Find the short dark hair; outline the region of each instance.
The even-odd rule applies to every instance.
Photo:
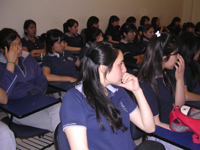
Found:
[[[74,26],[75,22],[78,26],[79,25],[77,21],[73,19],[68,19],[63,25],[63,29],[64,33],[69,32],[68,26],[69,28],[70,26],[70,28]]]
[[[48,31],[47,30],[46,45],[47,52],[52,53],[54,53],[52,51],[52,47],[54,44],[55,43],[60,39],[60,41],[64,41],[65,37],[65,34],[61,31],[57,29],[52,29]]]
[[[131,15],[128,19],[127,17],[126,23],[135,23],[136,22],[136,18],[132,16]]]
[[[36,22],[30,19],[28,21],[27,19],[24,23],[23,29],[24,29],[24,34],[27,35],[27,32],[26,34],[25,30],[27,30],[30,25],[30,24],[34,24],[36,27]]]
[[[134,32],[135,31],[136,33],[136,26],[131,23],[124,23],[121,28],[120,31],[120,32],[124,39],[124,34],[123,33],[129,34],[128,33],[128,32],[133,31]]]
[[[0,48],[4,50],[5,50],[5,48],[6,46],[9,51],[10,45],[11,43],[18,37],[21,39],[18,33],[14,30],[10,28],[3,28],[0,32]]]
[[[93,24],[95,24],[99,23],[99,19],[95,16],[92,16],[88,19],[87,24],[87,28],[89,28],[93,26]]]
[[[140,21],[140,25],[142,25],[143,26],[145,22],[146,18],[148,21],[150,20],[148,16],[143,16]]]

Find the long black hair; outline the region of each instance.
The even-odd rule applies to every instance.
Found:
[[[101,113],[107,121],[111,128],[113,132],[117,133],[118,128],[119,129],[126,132],[127,128],[123,125],[122,121],[122,117],[121,113],[118,108],[114,105],[112,101],[105,95],[102,84],[101,84],[98,70],[100,65],[104,65],[108,67],[106,71],[105,70],[105,75],[111,71],[112,69],[113,64],[115,61],[119,53],[119,50],[114,48],[111,43],[105,42],[97,42],[92,45],[87,51],[85,57],[82,59],[81,64],[81,70],[79,78],[77,81],[77,84],[83,84],[83,90],[86,97],[88,103],[96,112],[97,121],[98,121],[102,130],[105,130],[100,117]]]
[[[166,69],[162,70],[162,62],[164,62],[168,61],[173,52],[173,54],[175,54],[179,53],[180,46],[180,42],[179,41],[175,36],[168,33],[161,33],[161,36],[157,37],[157,35],[153,35],[147,47],[147,49],[142,63],[137,75],[138,77],[139,82],[148,82],[151,86],[156,95],[158,102],[159,106],[159,110],[161,113],[160,104],[160,100],[158,87],[157,82],[157,78],[163,75],[164,80],[168,88],[171,90],[173,97],[175,97],[175,89],[174,78],[168,69]],[[167,56],[166,57],[163,61],[163,56]]]
[[[54,44],[55,43],[60,39],[60,42],[64,41],[65,35],[63,32],[57,29],[52,29],[48,31],[47,30],[46,41],[46,48],[47,52],[52,53],[50,54],[54,53],[52,51],[52,47]]]
[[[179,36],[179,38],[182,43],[181,51],[180,53],[184,59],[185,61],[189,66],[191,71],[192,77],[193,82],[194,80],[194,84],[192,88],[194,88],[198,82],[200,85],[200,74],[197,63],[198,63],[198,62],[194,60],[194,56],[198,53],[198,48],[199,46],[197,38],[196,38],[192,32],[185,31],[187,32],[182,32]]]

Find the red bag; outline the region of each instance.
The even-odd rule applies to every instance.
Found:
[[[192,137],[193,142],[196,143],[200,143],[200,110],[187,106],[186,107],[185,105],[181,107],[179,106],[174,107],[169,116],[169,125],[171,130],[176,132],[180,132],[193,131],[194,133]]]

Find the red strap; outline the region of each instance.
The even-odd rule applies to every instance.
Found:
[[[199,144],[200,142],[200,137],[198,135],[194,134],[193,134],[192,138],[193,142]]]

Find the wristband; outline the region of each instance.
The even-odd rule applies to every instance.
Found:
[[[11,63],[15,64],[15,62],[8,62],[6,63]]]

